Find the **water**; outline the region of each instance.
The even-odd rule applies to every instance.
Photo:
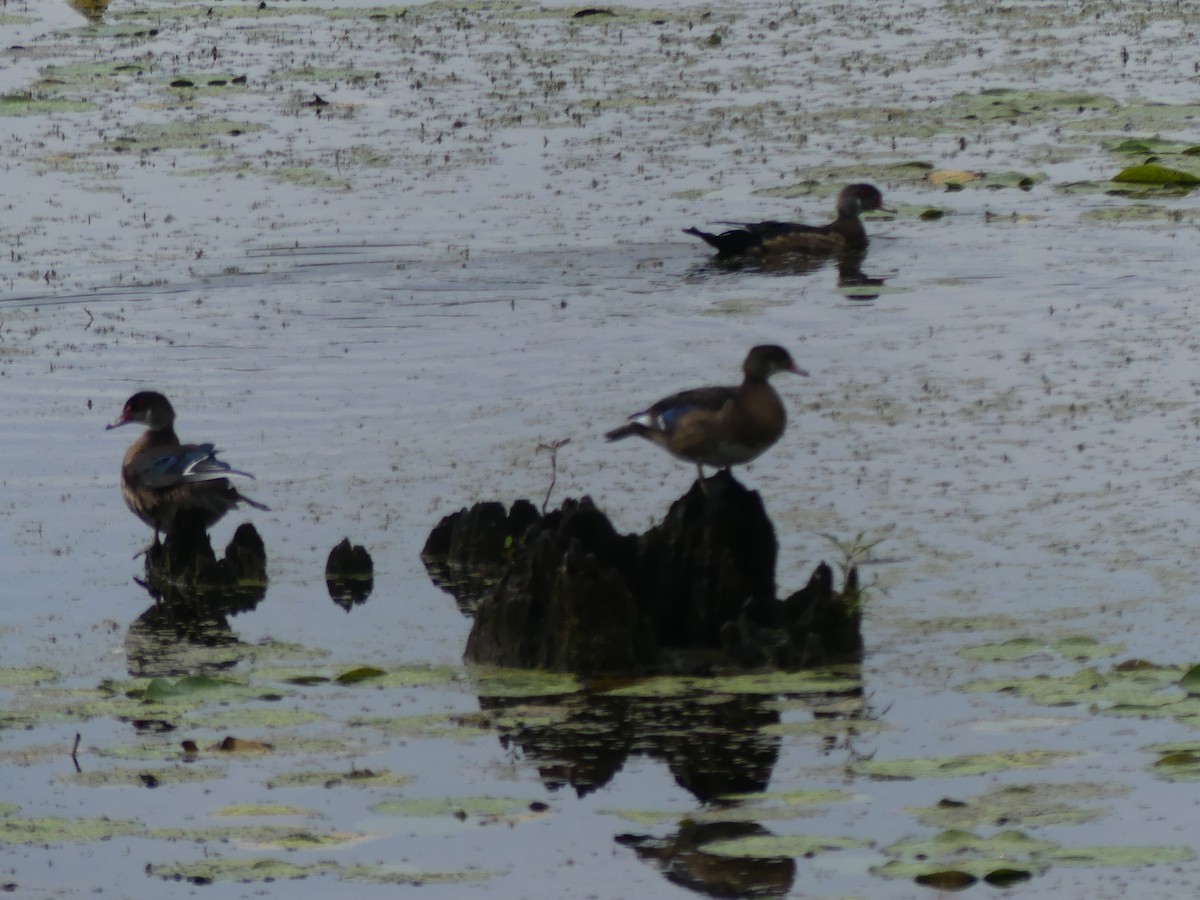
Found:
[[[1195,82],[1186,20],[1147,21],[1141,8],[1102,10],[1094,21],[1059,3],[1023,7],[1039,27],[1000,12],[932,2],[896,4],[869,34],[849,7],[676,6],[584,21],[540,7],[413,7],[368,18],[346,4],[280,3],[267,10],[115,4],[94,28],[66,5],[9,3],[3,13],[0,90],[92,103],[4,117],[4,259],[0,264],[0,402],[7,428],[0,561],[9,576],[0,618],[5,668],[48,666],[80,690],[129,675],[126,634],[151,601],[134,581],[149,532],[122,508],[115,481],[128,431],[103,431],[133,391],[157,388],[173,399],[183,439],[215,441],[273,511],[252,516],[269,550],[271,585],[262,605],[227,622],[242,646],[285,641],[328,654],[310,668],[457,666],[470,623],[428,579],[417,554],[439,517],[481,499],[543,498],[550,460],[537,444],[564,439],[554,499],[589,494],[624,530],[642,530],[691,484],[692,470],[647,446],[600,440],[625,415],[678,388],[733,381],[749,345],[783,343],[812,377],[778,382],[792,419],[785,439],[739,475],[763,496],[780,535],[780,590],[799,587],[816,561],[840,557],[829,538],[880,540],[866,627],[865,708],[885,729],[824,741],[787,733],[775,743],[769,788],[842,787],[855,799],[764,825],[771,833],[853,836],[873,846],[795,861],[794,895],[918,896],[922,888],[866,874],[892,840],[932,833],[905,810],[1007,783],[1091,781],[1130,789],[1096,822],[1027,829],[1069,847],[1129,843],[1191,846],[1192,785],[1153,778],[1151,743],[1195,738],[1181,720],[1134,721],[959,689],[974,678],[1015,667],[969,661],[958,650],[990,639],[1083,634],[1124,644],[1118,657],[1191,664],[1197,582],[1192,451],[1196,441],[1194,197],[1150,199],[1144,216],[1116,219],[1138,201],[1063,185],[1106,179],[1128,163],[1100,142],[1155,133],[1188,144],[1195,134],[1187,103]],[[218,741],[227,732],[280,744],[269,758],[204,759],[223,776],[196,784],[95,788],[71,781],[70,744],[80,731],[84,771],[102,770],[146,739],[116,717],[40,721],[0,733],[9,802],[25,817],[119,815],[152,827],[210,827],[213,812],[237,800],[294,802],[317,813],[305,828],[370,835],[346,846],[294,852],[136,837],[9,847],[5,877],[29,896],[166,896],[195,888],[146,876],[142,869],[212,855],[412,865],[429,873],[479,867],[493,877],[423,891],[508,897],[691,896],[613,837],[632,832],[667,838],[701,806],[648,736],[604,786],[578,797],[530,746],[500,742],[497,729],[455,737],[408,736],[350,723],[358,717],[474,713],[482,705],[468,680],[423,687],[286,687],[283,709],[320,711],[319,722],[276,730],[197,719],[155,745]],[[867,223],[874,240],[863,270],[887,283],[873,301],[846,297],[831,267],[801,273],[719,270],[680,228],[717,220],[829,216],[835,191],[851,179],[876,182],[898,216]],[[1045,770],[879,782],[846,770],[853,762],[1003,750],[1079,751]],[[1035,895],[1180,896],[1200,882],[1195,861],[1140,870],[1053,867],[1025,889]],[[469,797],[483,793],[551,804],[548,813],[505,824],[375,814],[369,806],[392,795]],[[345,535],[375,557],[375,593],[349,614],[330,602],[323,581],[325,555]],[[404,790],[267,790],[267,778],[299,769],[346,771],[352,765],[414,776]],[[1110,96],[1120,107],[1026,101],[1023,115],[993,121],[952,99],[995,87]],[[902,164],[916,159],[941,168],[1034,174],[1035,188],[944,192]],[[328,895],[334,874],[297,881],[217,884],[220,895]],[[1015,666],[1028,674],[1069,672],[1082,666],[1049,654]],[[611,814],[637,808],[676,817],[649,828]],[[11,708],[50,702],[27,687],[11,691]],[[795,199],[758,193],[813,181]],[[215,530],[220,545],[244,517],[235,513]],[[297,742],[338,737],[336,750]],[[257,671],[248,650],[233,672]],[[396,890],[355,884],[356,896]],[[247,85],[206,85],[243,74]]]

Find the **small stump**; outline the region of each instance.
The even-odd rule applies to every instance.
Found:
[[[333,602],[348,612],[356,605],[364,603],[372,592],[374,583],[373,561],[368,551],[361,545],[351,545],[349,538],[344,538],[329,554],[325,571],[325,578],[328,592]]]
[[[217,559],[201,522],[181,516],[164,542],[153,544],[145,554],[145,584],[158,601],[167,603],[201,601],[234,612],[252,608],[264,597],[268,583],[265,546],[253,524],[244,523],[238,527],[222,558]]]

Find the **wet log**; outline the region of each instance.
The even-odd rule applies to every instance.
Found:
[[[588,674],[771,667],[793,668],[862,658],[861,617],[857,575],[851,569],[842,592],[834,589],[832,570],[822,562],[806,587],[782,601],[775,599],[776,536],[759,495],[746,489],[727,471],[694,486],[670,508],[664,520],[642,535],[621,535],[589,498],[572,499],[543,517],[525,500],[506,512],[499,503],[482,503],[442,519],[427,540],[424,557],[433,579],[451,593],[480,587],[444,577],[448,567],[468,572],[483,567],[492,574],[477,603],[459,603],[476,617],[464,653],[468,662]]]
[[[655,655],[650,626],[629,588],[629,574],[637,569],[637,538],[618,535],[606,516],[595,508],[590,498],[566,500],[560,509],[540,518],[524,533],[514,559],[491,594],[480,603],[464,654],[468,660],[495,665],[581,672],[631,671],[651,663]]]

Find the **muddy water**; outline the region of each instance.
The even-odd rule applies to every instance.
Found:
[[[432,881],[423,890],[451,896],[686,896],[702,865],[670,880],[614,836],[635,832],[669,843],[710,796],[667,738],[620,732],[611,710],[577,709],[533,688],[522,721],[572,721],[556,738],[453,717],[496,711],[457,664],[469,623],[426,576],[417,552],[439,516],[479,499],[542,498],[550,479],[541,443],[565,439],[554,498],[588,493],[627,529],[642,529],[691,483],[692,472],[647,446],[603,444],[601,434],[643,403],[681,387],[733,379],[748,345],[785,343],[812,377],[780,383],[793,420],[785,440],[741,474],[764,498],[781,536],[781,586],[797,587],[817,559],[844,560],[839,544],[875,543],[863,688],[831,739],[816,735],[811,701],[791,699],[752,751],[699,767],[727,790],[746,790],[745,769],[775,792],[836,787],[850,799],[757,819],[772,835],[851,839],[864,845],[795,860],[791,876],[759,871],[764,893],[913,897],[927,889],[871,873],[895,841],[936,833],[907,809],[979,796],[998,784],[1098,784],[1115,793],[1089,822],[1017,825],[1067,849],[1125,843],[1191,849],[1192,784],[1155,778],[1153,743],[1196,739],[1186,716],[1115,718],[1087,698],[1053,709],[999,690],[964,691],[976,679],[1071,675],[1134,657],[1180,667],[1196,661],[1195,370],[1196,199],[1187,195],[1115,196],[1107,180],[1136,159],[1109,149],[1132,136],[1194,144],[1192,21],[1046,4],[980,13],[972,4],[900,3],[871,34],[843,5],[620,8],[613,18],[526,6],[373,8],[345,3],[193,7],[115,2],[96,25],[66,5],[10,3],[0,11],[5,260],[0,261],[0,407],[7,422],[0,558],[7,576],[0,628],[6,671],[44,667],[56,675],[6,691],[12,726],[0,734],[10,819],[114,817],[184,831],[184,843],[144,832],[11,844],[5,877],[31,896],[71,896],[99,885],[129,896],[172,896],[194,888],[145,874],[210,857],[337,863],[300,881],[221,879],[212,892],[326,896],[338,878],[362,896],[395,892],[384,876]],[[271,584],[261,605],[226,622],[237,644],[215,671],[267,686],[283,700],[225,700],[248,716],[224,722],[209,703],[165,736],[131,726],[129,709],[77,711],[103,680],[158,673],[135,648],[150,599],[134,581],[148,532],[123,509],[114,481],[128,433],[103,431],[130,392],[149,387],[173,398],[185,438],[216,441],[273,511],[252,516],[269,549]],[[874,237],[863,271],[886,282],[872,300],[838,289],[836,271],[720,270],[678,229],[714,220],[827,216],[838,187],[850,179],[876,182],[898,214],[867,224]],[[1028,890],[1094,896],[1181,896],[1200,883],[1198,862],[1144,868],[1048,865]],[[184,737],[209,745],[230,733],[275,744],[274,754],[202,758],[209,781],[98,787],[76,780],[68,749],[78,731],[84,772],[191,770],[177,748]],[[880,781],[860,763],[999,752],[1060,751],[1039,769]],[[288,852],[260,836],[211,837],[217,812],[237,802],[294,804],[285,826],[346,840]],[[329,601],[323,581],[325,554],[345,535],[373,553],[376,591],[349,614]],[[269,779],[299,771],[346,772],[357,766],[411,777],[401,788],[268,788]],[[373,808],[384,799],[515,797],[502,814],[400,815]],[[565,740],[590,730],[627,737],[634,750],[611,779],[584,777],[612,747]],[[962,656],[960,650],[1024,635],[1047,645],[1016,664]],[[366,663],[394,680],[356,686],[299,684],[279,674],[329,677]],[[1122,646],[1094,663],[1053,646],[1075,634]],[[991,175],[948,193],[912,163]],[[764,727],[757,705],[740,726],[706,722],[718,746]],[[312,722],[255,720],[264,706],[320,716]],[[670,720],[653,702],[626,717]],[[432,715],[443,731],[392,722]],[[681,710],[720,702],[687,694]],[[347,871],[373,865],[366,885]],[[215,529],[222,543],[242,516]]]

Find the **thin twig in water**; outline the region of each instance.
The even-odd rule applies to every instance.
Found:
[[[549,500],[556,483],[557,473],[557,454],[558,450],[570,443],[570,438],[555,441],[549,444],[539,443],[536,447],[536,451],[540,451],[545,450],[550,452],[551,456],[552,477],[541,508],[542,516],[546,515],[547,508]]]
[[[85,331],[90,329],[94,322],[94,317],[92,313],[85,306],[84,310],[88,317],[88,322],[85,326]]]
[[[82,771],[77,758],[77,753],[81,740],[81,733],[76,733],[71,754],[71,758],[78,774],[82,772]]]

